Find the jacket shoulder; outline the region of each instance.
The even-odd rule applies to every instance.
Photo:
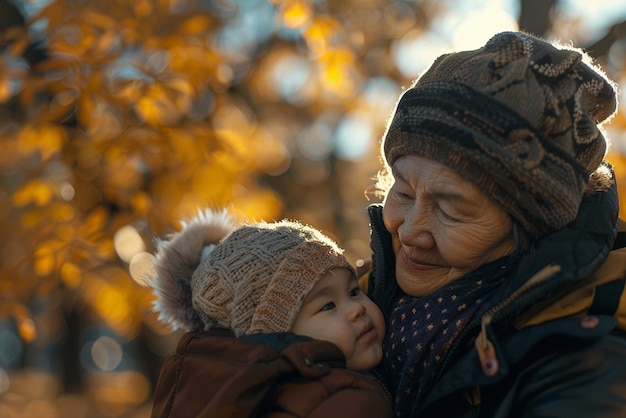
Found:
[[[524,313],[515,319],[514,324],[519,329],[529,326],[543,323],[555,319],[572,316],[582,317],[586,315],[601,315],[612,316],[616,318],[618,328],[626,332],[626,247],[611,251],[603,263],[588,277],[578,282],[576,286],[554,295],[536,304]]]
[[[488,405],[492,400],[496,410],[488,416],[497,417],[508,417],[513,410],[524,416],[543,416],[562,417],[583,416],[606,417],[626,416],[626,394],[624,390],[626,383],[626,364],[623,360],[626,355],[626,339],[608,335],[587,345],[568,345],[564,342],[558,350],[550,350],[548,355],[536,357],[531,363],[520,364],[521,372],[512,374],[517,384],[505,385],[517,389],[514,396],[497,397],[508,401],[503,402],[489,398],[487,390],[483,399]],[[517,399],[520,403],[516,405],[513,399]]]

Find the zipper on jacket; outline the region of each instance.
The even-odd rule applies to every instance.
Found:
[[[489,339],[487,329],[498,315],[522,296],[535,287],[543,283],[561,271],[561,266],[557,265],[548,265],[540,270],[532,276],[523,285],[504,300],[487,311],[481,318],[481,329],[475,341],[475,346],[478,353],[483,371],[485,375],[490,377],[496,375],[499,369],[499,362],[493,344]]]

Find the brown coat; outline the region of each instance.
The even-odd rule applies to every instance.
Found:
[[[345,369],[344,356],[335,345],[327,342],[297,338],[291,334],[268,334],[273,344],[267,344],[234,337],[227,330],[212,330],[203,332],[189,332],[181,338],[175,354],[166,360],[161,370],[154,398],[152,418],[300,417],[324,418],[341,417],[391,417],[391,407],[387,396],[380,386],[366,375]]]

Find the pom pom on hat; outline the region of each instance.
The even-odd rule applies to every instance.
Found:
[[[159,319],[177,329],[200,329],[206,327],[192,306],[191,285],[192,276],[200,264],[203,251],[210,246],[218,243],[238,226],[235,218],[226,211],[214,211],[207,209],[198,212],[196,216],[187,222],[181,222],[182,226],[181,232],[174,234],[170,240],[157,240],[157,246],[158,250],[154,264],[155,274],[150,283],[157,298],[154,305],[154,310],[159,312]]]

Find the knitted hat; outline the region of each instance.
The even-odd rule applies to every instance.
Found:
[[[606,187],[611,181],[609,172],[602,163],[608,145],[598,125],[614,114],[617,104],[615,86],[591,62],[585,52],[572,48],[558,47],[525,33],[506,32],[495,35],[480,49],[443,55],[401,96],[383,139],[383,152],[389,166],[401,155],[411,154],[434,160],[454,170],[477,186],[493,200],[500,205],[533,237],[539,237],[564,226],[574,219],[591,178]]]
[[[229,328],[238,336],[246,334],[289,331],[305,297],[320,278],[330,270],[341,267],[354,270],[336,243],[316,229],[288,220],[272,223],[261,223],[235,226],[234,221],[225,212],[217,213],[205,211],[185,226],[178,236],[161,247],[157,260],[157,309],[161,311],[161,319],[179,328],[192,329]],[[183,270],[178,258],[193,261]],[[180,271],[180,276],[171,270],[173,266]],[[176,281],[176,286],[162,286]],[[184,242],[193,242],[193,245],[180,245]],[[177,287],[180,291],[172,292],[172,287]]]

